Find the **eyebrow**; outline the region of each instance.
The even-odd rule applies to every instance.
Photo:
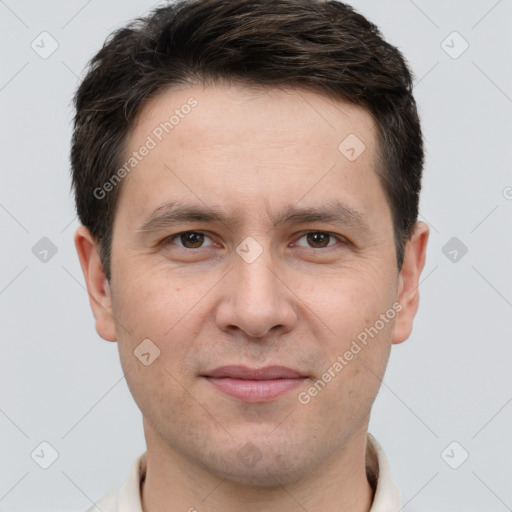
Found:
[[[350,227],[367,233],[370,228],[366,215],[339,201],[335,200],[316,207],[306,207],[288,206],[276,215],[266,209],[274,229],[279,225],[322,222],[337,224]],[[227,225],[231,228],[239,227],[242,223],[242,219],[238,217],[228,216],[221,211],[213,207],[200,206],[185,204],[178,201],[169,201],[155,209],[150,215],[135,231],[140,232],[150,232],[170,227],[174,224],[190,222],[212,223],[222,223]]]

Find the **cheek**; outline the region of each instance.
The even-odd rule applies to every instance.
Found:
[[[201,281],[178,282],[177,277],[154,271],[136,275],[132,268],[123,279],[118,275],[121,285],[114,288],[112,305],[114,314],[123,327],[118,327],[118,345],[122,367],[127,376],[127,381],[131,391],[142,410],[150,408],[153,400],[161,401],[166,398],[160,395],[165,388],[167,396],[176,396],[171,408],[180,407],[179,403],[183,394],[180,385],[194,369],[191,365],[191,356],[196,349],[195,340],[199,337],[205,319],[207,301],[200,301],[211,286]]]
[[[394,281],[371,272],[363,273],[345,273],[344,279],[338,279],[335,284],[331,280],[327,294],[313,294],[314,303],[310,303],[312,309],[319,312],[322,322],[330,328],[323,338],[323,349],[326,357],[321,381],[330,380],[328,386],[331,391],[328,401],[334,406],[338,403],[349,403],[364,410],[364,406],[372,402],[378,390],[390,354],[392,331],[396,316]]]
[[[187,395],[183,390],[182,365],[189,347],[184,336],[186,331],[188,337],[196,335],[195,326],[186,322],[188,312],[192,307],[193,293],[186,294],[177,286],[163,279],[157,279],[146,274],[144,278],[135,278],[132,273],[131,279],[123,279],[123,285],[116,288],[112,303],[114,315],[123,323],[123,328],[118,327],[118,346],[121,363],[130,390],[135,400],[145,417],[151,420],[160,417],[165,421],[173,419],[186,405]]]
[[[385,371],[391,347],[390,336],[391,322],[376,334],[372,331],[361,329],[352,322],[346,330],[351,329],[354,335],[341,336],[332,339],[328,348],[327,364],[324,371],[312,385],[315,389],[319,388],[316,407],[322,410],[321,417],[327,418],[334,432],[342,424],[348,423],[357,426],[363,424],[367,418],[377,394]],[[366,338],[360,337],[361,333],[365,334]],[[364,343],[359,340],[364,338]]]
[[[131,334],[131,338],[153,338],[162,342],[182,327],[181,324],[194,307],[200,297],[204,295],[208,288],[197,281],[188,281],[187,285],[170,273],[156,270],[141,273],[139,269],[144,266],[133,264],[119,278],[120,286],[116,287],[113,305],[114,313],[125,322],[126,326]],[[189,322],[189,327],[194,328]]]
[[[385,277],[373,269],[359,270],[361,269],[343,269],[338,276],[333,275],[325,278],[322,283],[317,283],[304,289],[300,296],[304,297],[304,301],[330,329],[334,337],[345,341],[357,336],[362,330],[373,325],[393,304],[397,297],[396,284],[392,278]]]

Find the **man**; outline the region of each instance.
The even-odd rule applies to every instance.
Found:
[[[75,98],[76,116],[71,159],[78,214],[83,224],[74,237],[99,335],[117,343],[127,383],[143,415],[147,452],[137,460],[125,485],[100,500],[91,510],[132,512],[305,511],[392,512],[401,509],[401,499],[381,447],[368,432],[369,414],[385,371],[391,346],[408,338],[418,305],[418,281],[425,261],[428,227],[417,220],[423,158],[422,138],[408,69],[399,51],[383,41],[378,29],[348,6],[332,0],[195,0],[168,5],[116,32],[94,58]]]

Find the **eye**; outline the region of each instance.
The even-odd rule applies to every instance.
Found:
[[[174,244],[186,249],[196,249],[201,247],[206,239],[212,240],[208,236],[201,232],[191,231],[187,231],[170,236],[163,240],[162,243],[164,245]],[[176,240],[179,243],[175,243]]]
[[[319,231],[313,231],[305,234],[300,237],[298,241],[306,237],[306,241],[309,247],[314,248],[322,248],[331,247],[336,244],[336,241],[343,243],[344,241],[342,237],[325,232]],[[296,242],[295,244],[299,246],[304,247],[305,245]]]
[[[320,231],[311,231],[301,236],[294,244],[300,247],[307,247],[317,249],[328,248],[336,245],[337,242],[342,244],[347,242],[341,236],[326,232]],[[206,239],[212,241],[211,238],[202,232],[196,231],[187,231],[172,235],[164,239],[161,244],[165,246],[170,245],[176,245],[181,248],[188,249],[198,249],[202,247],[208,247],[208,245],[204,245]],[[306,238],[306,244],[299,241]]]

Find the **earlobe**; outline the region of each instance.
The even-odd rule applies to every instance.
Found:
[[[399,275],[398,292],[398,301],[402,307],[397,317],[393,331],[392,342],[395,344],[401,343],[407,339],[412,331],[413,321],[417,311],[419,303],[419,282],[421,274],[425,264],[427,243],[429,235],[429,228],[424,222],[417,222],[412,238],[406,243],[403,264]]]
[[[90,305],[95,319],[96,329],[99,335],[104,339],[108,341],[116,341],[117,337],[115,329],[115,322],[112,314],[111,293],[110,286],[106,278],[99,254],[99,247],[88,229],[84,226],[80,226],[75,233],[74,240],[89,296]]]

